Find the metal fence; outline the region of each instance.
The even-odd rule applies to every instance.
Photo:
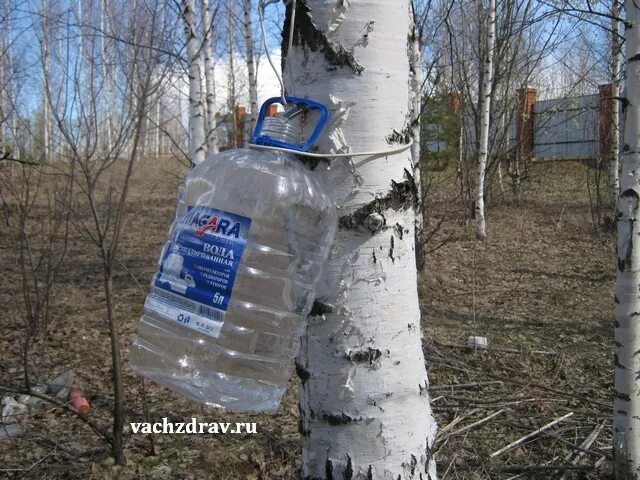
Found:
[[[599,115],[598,109],[599,95],[587,95],[579,97],[554,99],[539,101],[534,104],[534,158],[591,158],[596,157],[599,151],[598,129]]]

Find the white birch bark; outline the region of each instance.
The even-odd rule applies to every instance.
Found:
[[[315,169],[340,210],[340,227],[325,271],[315,310],[302,343],[296,369],[301,381],[300,401],[303,454],[302,479],[436,479],[432,450],[436,427],[429,404],[427,373],[422,349],[414,242],[415,192],[410,151],[399,154],[367,158],[341,159],[319,163]],[[297,0],[295,44],[285,60],[285,78],[293,78],[288,90],[331,106],[331,120],[318,143],[319,151],[330,152],[385,150],[406,140],[410,120],[409,103],[409,4],[408,0],[353,0],[336,5],[334,0]]]
[[[160,155],[160,139],[161,117],[161,102],[159,97],[156,101],[155,110],[155,117],[154,124],[155,122],[154,133],[154,154],[156,157]]]
[[[258,110],[257,79],[255,66],[253,33],[251,0],[243,0],[244,28],[244,33],[246,49],[247,63],[249,98],[249,111],[245,126],[245,130],[250,136],[253,131],[254,125],[257,118]]]
[[[622,170],[620,178],[621,192],[618,203],[618,239],[617,248],[618,266],[615,305],[615,320],[614,363],[615,367],[614,412],[614,479],[619,480],[640,479],[640,380],[638,374],[640,368],[640,248],[638,248],[640,232],[640,10],[635,0],[626,0],[627,21],[626,38],[627,67],[625,96],[628,103],[625,110],[624,143],[620,157]]]
[[[216,121],[215,117],[216,109],[215,77],[213,57],[212,36],[212,28],[209,9],[209,0],[200,0],[200,4],[202,21],[202,26],[204,34],[203,46],[204,54],[204,72],[206,88],[206,120],[205,124],[207,149],[209,154],[214,154],[218,152],[218,143],[216,131]]]
[[[611,140],[612,146],[610,169],[610,173],[611,189],[613,194],[614,206],[617,201],[620,192],[619,171],[620,121],[620,111],[618,98],[621,96],[621,75],[622,53],[620,37],[620,22],[617,18],[620,14],[619,0],[612,0],[612,16],[615,17],[612,21],[612,79],[613,115],[611,128],[612,132]]]
[[[239,147],[237,140],[238,138],[237,126],[238,128],[238,121],[236,109],[236,89],[235,66],[234,55],[233,32],[233,6],[230,2],[227,6],[228,19],[227,17],[227,36],[229,61],[228,84],[228,103],[229,113],[232,119],[232,126],[227,123],[228,131],[231,136],[229,140],[230,144],[234,149]]]
[[[421,93],[422,81],[421,48],[419,34],[415,24],[412,24],[412,31],[410,37],[410,49],[409,53],[411,74],[410,79],[411,88],[410,97],[411,127],[411,135],[413,142],[411,146],[412,168],[415,183],[418,190],[417,194],[419,201],[415,227],[416,229],[417,258],[420,269],[423,263],[421,252],[421,245],[423,234],[423,227],[426,221],[423,205],[423,187],[421,173],[421,152],[420,123],[422,97]],[[413,22],[414,12],[412,12],[411,22]]]
[[[188,70],[189,80],[189,145],[190,161],[196,165],[203,161],[205,157],[205,152],[204,148],[205,144],[204,113],[202,97],[201,56],[200,47],[196,32],[195,11],[195,0],[182,0],[182,15],[188,60],[189,66]]]
[[[476,237],[483,240],[486,236],[486,224],[484,195],[485,179],[489,148],[490,103],[492,87],[494,47],[495,37],[496,5],[495,0],[489,0],[487,22],[486,44],[484,49],[485,55],[482,65],[483,71],[482,80],[479,90],[479,142],[475,202],[475,213]]]

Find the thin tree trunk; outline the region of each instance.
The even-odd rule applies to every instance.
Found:
[[[612,88],[613,106],[612,133],[611,137],[612,147],[610,169],[610,175],[611,189],[615,206],[620,192],[619,169],[620,122],[620,112],[618,99],[621,94],[621,75],[622,53],[620,37],[620,21],[615,18],[612,21]],[[613,17],[618,17],[620,16],[620,9],[619,0],[612,0],[612,13]]]
[[[46,92],[50,89],[51,73],[51,62],[50,57],[51,43],[50,20],[51,11],[50,7],[49,0],[43,1],[43,25],[42,54],[43,76],[45,84],[45,92],[43,95],[43,127],[42,137],[43,159],[46,164],[50,161],[51,140],[50,135],[51,115],[50,104]]]
[[[637,239],[640,234],[640,132],[640,55],[640,9],[635,0],[626,0],[627,21],[626,36],[626,50],[628,62],[626,77],[626,101],[624,135],[624,145],[620,157],[622,170],[620,178],[621,193],[618,204],[618,235],[617,248],[618,266],[615,302],[615,322],[614,361],[615,371],[613,439],[614,461],[614,476],[616,480],[637,480],[640,476],[640,380],[638,376],[640,369],[640,297],[638,293],[640,286],[640,250]]]
[[[315,168],[341,212],[340,226],[318,295],[319,314],[311,318],[297,362],[297,372],[301,382],[300,401],[303,454],[302,479],[436,479],[433,449],[436,427],[429,404],[427,375],[422,348],[414,245],[415,191],[410,152],[406,152],[366,159],[334,160],[330,166],[322,162]],[[320,152],[385,150],[405,138],[396,132],[409,132],[407,109],[410,87],[407,36],[409,32],[409,0],[364,1],[352,0],[336,11],[334,0],[298,0],[293,50],[286,52],[284,78],[292,78],[295,93],[330,105],[333,119],[318,143]],[[288,45],[287,33],[292,4],[288,6],[282,46]],[[363,46],[363,24],[367,25]],[[357,45],[351,52],[345,46]]]
[[[155,119],[154,124],[155,122],[154,133],[154,154],[156,157],[160,155],[160,140],[161,118],[161,103],[160,98],[157,98],[155,106]]]
[[[231,126],[227,121],[228,131],[230,134],[230,144],[233,148],[237,148],[239,146],[237,142],[238,136],[237,128],[238,126],[238,120],[236,112],[236,96],[234,51],[233,38],[233,16],[232,5],[230,2],[227,6],[228,17],[227,22],[227,34],[229,61],[228,88],[228,107],[232,122]]]
[[[112,367],[112,377],[114,385],[114,402],[111,453],[116,463],[120,465],[125,463],[123,447],[124,405],[124,392],[122,380],[121,359],[118,328],[113,301],[114,300],[113,277],[112,268],[109,264],[109,260],[105,256],[104,275],[104,283],[107,312],[107,318],[111,343]]]
[[[250,103],[249,108],[250,112],[247,118],[248,124],[245,125],[245,129],[250,135],[253,131],[254,125],[257,118],[258,108],[257,83],[257,78],[255,69],[254,48],[252,17],[251,0],[243,0],[244,26],[244,30],[246,49],[248,78],[249,100]]]
[[[204,52],[204,69],[206,88],[206,139],[207,149],[210,154],[218,152],[218,142],[216,130],[216,120],[215,116],[216,110],[215,78],[212,44],[212,27],[210,17],[208,0],[200,0],[200,4],[204,36],[203,46]]]
[[[489,148],[489,140],[490,102],[492,90],[493,62],[495,34],[495,22],[496,14],[495,5],[495,0],[489,0],[487,24],[487,28],[485,52],[486,57],[483,60],[483,73],[479,91],[479,120],[480,124],[479,133],[479,144],[475,202],[475,211],[476,237],[480,239],[486,238],[485,202],[484,201],[485,193],[484,189],[485,185],[485,179]]]
[[[189,145],[190,161],[196,165],[202,162],[205,157],[205,152],[204,148],[205,142],[204,117],[202,97],[201,58],[198,37],[197,39],[195,16],[195,0],[182,0],[182,18],[184,25],[184,30],[189,68]]]
[[[106,152],[110,152],[112,148],[112,126],[111,103],[114,99],[111,77],[109,70],[106,47],[106,38],[108,34],[106,27],[107,25],[106,0],[101,0],[100,15],[100,26],[102,34],[100,38],[100,42],[102,66],[102,78],[104,86],[104,110],[105,120],[104,124],[105,134],[105,139],[103,147]]]

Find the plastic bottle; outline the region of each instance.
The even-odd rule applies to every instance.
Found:
[[[337,224],[335,208],[310,170],[299,162],[293,153],[248,149],[228,150],[208,158],[188,173],[173,224],[148,296],[133,345],[131,367],[139,374],[202,403],[233,410],[276,411],[290,378],[306,319],[315,298],[314,288],[329,252]],[[322,121],[304,148],[297,146],[295,129],[282,118],[264,118],[268,105],[279,99],[271,99],[262,106],[253,142],[299,149],[308,148],[322,128]],[[295,102],[307,109],[319,109],[325,122],[327,115],[326,107],[307,100],[290,98],[288,106]],[[263,135],[259,130],[264,121]]]

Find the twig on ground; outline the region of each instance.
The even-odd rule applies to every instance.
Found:
[[[569,413],[550,422],[536,430],[519,439],[496,451],[489,455],[491,458],[495,457],[515,447],[524,443],[528,440],[536,436],[540,433],[565,420],[573,415],[573,412],[569,412]]]
[[[454,436],[477,427],[487,422],[505,411],[506,410],[502,409],[498,411],[473,423],[463,427],[450,433],[448,436]]]

